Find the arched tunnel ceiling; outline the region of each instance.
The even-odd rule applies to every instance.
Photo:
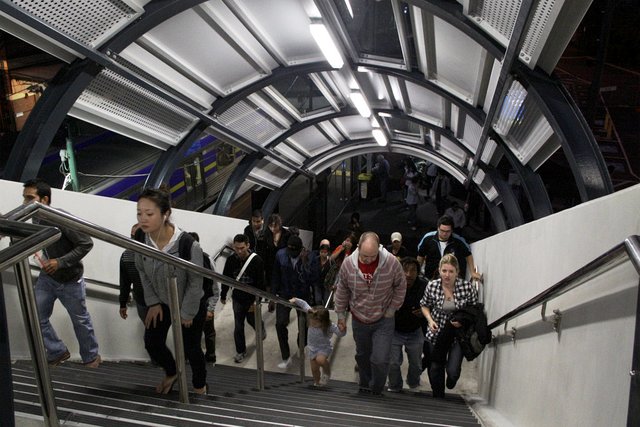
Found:
[[[21,134],[9,160],[4,178],[20,180],[35,176],[55,132],[67,114],[165,150],[147,182],[157,186],[175,168],[198,135],[212,134],[250,154],[223,190],[217,211],[222,214],[246,180],[270,188],[282,188],[299,173],[311,177],[347,157],[386,150],[432,160],[465,185],[478,187],[491,207],[502,205],[509,226],[522,222],[509,188],[494,168],[504,156],[521,178],[531,211],[536,218],[552,212],[543,183],[535,172],[559,148],[569,160],[583,202],[613,191],[604,163],[581,116],[558,82],[549,76],[591,1],[481,0],[218,0],[212,1],[74,0],[13,0],[0,3],[0,27],[70,63],[49,85]],[[310,31],[310,24],[324,24],[345,65],[333,68],[326,60]],[[371,119],[359,115],[351,94],[361,93],[372,112]],[[372,138],[372,130],[378,124],[389,144],[382,149]]]

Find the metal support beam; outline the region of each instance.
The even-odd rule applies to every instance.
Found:
[[[237,193],[251,171],[255,166],[263,157],[263,156],[257,153],[253,153],[245,156],[233,171],[219,195],[213,209],[212,214],[217,215],[226,216],[228,213],[232,203],[235,199]]]
[[[474,167],[469,171],[468,178],[469,182],[477,170],[477,164],[480,159],[485,146],[494,121],[499,112],[499,108],[502,104],[511,78],[512,69],[518,60],[518,56],[526,37],[526,32],[532,17],[535,0],[521,0],[519,10],[512,31],[507,49],[502,59],[502,65],[498,79],[488,111],[485,118],[474,161]]]
[[[30,114],[25,126],[18,136],[17,140],[9,156],[3,178],[9,180],[22,182],[36,177],[52,140],[78,97],[100,71],[101,66],[86,59],[81,61],[77,61],[61,69],[50,83]]]
[[[519,64],[515,72],[518,80],[528,90],[528,96],[532,96],[543,113],[553,130],[559,138],[564,152],[575,179],[582,203],[612,193],[613,187],[606,165],[596,141],[587,123],[576,104],[563,86],[555,79],[547,76],[538,70],[531,71]]]
[[[168,181],[187,151],[206,129],[208,125],[199,123],[181,140],[179,144],[163,152],[159,159],[154,165],[144,184],[144,188],[158,188],[164,182]]]
[[[487,172],[494,184],[502,202],[506,218],[508,228],[513,228],[522,225],[524,222],[521,209],[517,200],[510,186],[500,175],[498,171],[494,169],[487,170]]]

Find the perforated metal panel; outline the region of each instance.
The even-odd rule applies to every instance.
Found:
[[[135,4],[120,0],[11,0],[14,4],[53,28],[88,46],[95,47],[105,40],[143,12],[141,8]]]
[[[521,2],[514,0],[482,0],[477,2],[470,12],[469,17],[505,46],[511,37],[513,29],[520,7]],[[520,54],[521,60],[533,67],[540,54],[555,18],[564,1],[560,0],[539,0],[536,5]]]
[[[105,69],[94,79],[77,100],[74,108],[89,112],[93,115],[101,118],[105,121],[101,125],[109,129],[114,129],[109,124],[110,122],[120,126],[124,126],[169,144],[174,145],[182,139],[196,121],[195,117],[177,108],[114,72]]]
[[[282,133],[284,131],[271,121],[267,119],[248,103],[242,101],[235,104],[217,117],[221,123],[240,135],[257,144],[264,145]]]

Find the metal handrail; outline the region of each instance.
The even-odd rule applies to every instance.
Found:
[[[589,279],[598,275],[603,267],[612,268],[622,263],[628,258],[631,260],[639,275],[640,273],[640,236],[634,235],[628,237],[625,241],[617,245],[611,249],[588,263],[584,266],[552,286],[492,322],[488,325],[489,329],[493,329],[501,325],[506,323],[510,320],[523,314],[587,282]]]
[[[26,258],[59,238],[60,231],[51,227],[18,223],[33,217],[47,221],[46,225],[59,225],[149,257],[214,280],[226,285],[265,299],[299,310],[297,306],[282,298],[242,283],[213,271],[168,254],[125,236],[65,212],[40,203],[34,203],[20,206],[0,217],[0,225],[7,230],[4,234],[12,234],[17,237],[23,237],[21,241],[0,252],[0,266],[17,264],[17,273],[28,285],[20,287],[27,289],[31,283],[30,268]],[[32,321],[37,318],[37,310],[30,306],[35,304],[34,295],[21,295],[25,323],[36,336],[33,343],[40,351],[32,347],[32,355],[38,362],[43,364],[44,380],[40,390],[45,418],[52,425],[58,424],[53,401],[53,394],[41,336],[37,322]],[[176,362],[180,388],[180,401],[188,403],[185,360],[179,356],[182,352],[182,342],[175,337],[181,337],[181,326],[179,316],[176,285],[175,280],[168,279],[172,310],[172,325],[176,350]],[[301,347],[301,381],[304,381],[304,353]],[[262,356],[262,339],[256,341],[257,355]],[[38,230],[47,235],[46,241],[42,235],[26,237]],[[262,331],[261,317],[257,316],[256,328]],[[50,400],[43,398],[43,393],[47,393],[47,388],[51,396]],[[258,384],[264,386],[264,378],[258,378]],[[264,374],[264,369],[257,369],[259,376]],[[301,330],[299,335],[304,336],[305,332]],[[9,233],[11,226],[13,230]]]
[[[29,205],[21,206],[7,213],[5,217],[14,220],[23,221],[34,216],[45,220],[54,225],[60,225],[73,230],[81,232],[98,239],[155,259],[182,269],[194,272],[201,276],[213,279],[223,284],[286,306],[300,310],[297,306],[284,299],[267,292],[260,290],[208,269],[163,252],[123,235],[60,210],[36,202]]]

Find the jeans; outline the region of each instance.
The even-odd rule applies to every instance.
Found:
[[[315,305],[320,305],[325,306],[329,296],[330,292],[328,288],[322,283],[316,283],[313,290],[314,292],[314,299]]]
[[[420,327],[415,332],[403,332],[395,331],[392,341],[389,369],[389,388],[400,391],[403,387],[403,382],[401,372],[401,367],[403,360],[402,349],[404,346],[409,365],[407,376],[407,384],[411,387],[415,387],[419,385],[421,372],[422,372],[421,361],[424,337]]]
[[[445,381],[445,369],[447,378],[447,387],[451,389],[456,385],[461,373],[461,366],[463,357],[463,353],[459,343],[455,340],[447,351],[434,351],[436,346],[428,341],[428,345],[430,356],[429,378],[434,397],[444,397]],[[444,353],[444,357],[438,355]]]
[[[290,319],[290,311],[293,309],[279,304],[276,307],[276,328],[282,359],[285,360],[290,357],[290,349],[288,339],[288,326]],[[299,310],[296,310],[297,315],[299,320],[302,316],[304,320],[304,331],[306,332],[306,313]],[[300,331],[298,331],[298,343],[299,341],[299,337]],[[306,334],[305,335],[305,346],[306,344]]]
[[[238,302],[234,298],[233,302],[234,322],[234,340],[236,349],[236,353],[241,354],[246,352],[245,325],[244,326],[245,319],[250,326],[255,330],[255,313],[249,311],[253,305],[254,301],[252,300],[246,302],[242,301]],[[265,337],[264,322],[262,325],[262,336]],[[260,308],[256,305],[256,309]]]
[[[353,335],[356,346],[356,354],[355,358],[359,369],[359,387],[369,389],[373,392],[379,393],[383,390],[388,374],[392,340],[394,335],[395,321],[394,317],[387,318],[383,318],[371,324],[363,323],[354,318],[352,320]]]
[[[186,327],[182,326],[183,345],[185,356],[192,368],[192,384],[194,388],[203,388],[206,384],[206,364],[205,357],[201,348],[201,341],[203,324],[206,316],[206,304],[201,303],[200,308],[190,327]],[[173,376],[177,373],[175,360],[172,353],[166,345],[166,340],[168,332],[171,327],[171,315],[169,307],[161,303],[163,319],[157,319],[156,327],[151,326],[145,330],[144,340],[146,349],[152,360],[164,369],[167,376]]]
[[[98,345],[90,315],[86,306],[86,294],[85,283],[83,278],[76,282],[59,283],[48,275],[43,273],[38,277],[35,287],[35,294],[41,330],[49,361],[55,360],[67,351],[67,347],[59,338],[49,320],[52,313],[56,298],[60,301],[69,314],[79,346],[81,356],[83,363],[93,362],[98,356]]]

